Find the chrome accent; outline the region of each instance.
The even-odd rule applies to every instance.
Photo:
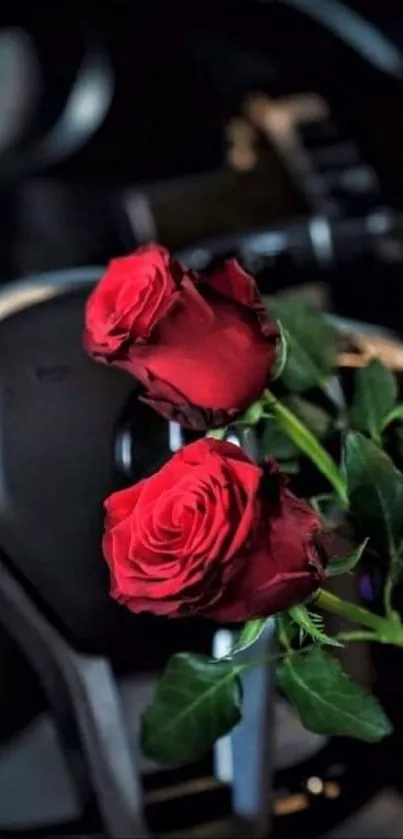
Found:
[[[366,61],[382,72],[402,80],[403,76],[403,54],[393,42],[374,24],[365,17],[338,0],[279,0],[277,1],[292,7],[315,20],[341,39]]]
[[[330,268],[334,263],[334,258],[332,236],[329,220],[323,216],[315,216],[309,223],[308,227],[309,235],[316,260],[320,268]]]
[[[41,72],[34,44],[29,34],[19,27],[4,29],[0,34],[0,109],[2,116],[0,127],[0,153],[3,154],[13,150],[14,146],[18,143],[28,127],[38,101],[41,77]]]
[[[77,291],[91,289],[100,278],[105,270],[103,266],[86,267],[66,269],[59,271],[53,271],[32,275],[24,279],[7,284],[0,288],[0,321],[27,308],[66,294]]]
[[[55,124],[33,152],[30,162],[37,164],[42,163],[47,165],[52,164],[78,151],[100,127],[106,116],[111,106],[115,88],[115,75],[107,52],[100,43],[93,43],[88,46],[62,114]]]

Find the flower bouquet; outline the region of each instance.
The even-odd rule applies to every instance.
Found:
[[[304,726],[315,733],[352,736],[372,743],[391,733],[391,724],[376,698],[342,671],[336,649],[353,642],[364,641],[403,647],[403,625],[395,608],[395,589],[403,575],[403,477],[389,453],[398,461],[402,412],[395,375],[376,357],[358,369],[343,391],[337,374],[344,337],[331,323],[299,302],[279,297],[263,301],[253,278],[231,259],[202,276],[184,266],[159,245],[148,245],[125,257],[113,260],[87,301],[84,348],[96,361],[122,368],[143,384],[143,400],[167,419],[182,425],[191,440],[153,475],[107,497],[103,552],[110,569],[112,597],[135,613],[146,612],[172,619],[200,616],[238,629],[232,649],[221,659],[196,654],[189,650],[173,655],[141,720],[141,745],[146,754],[160,762],[185,763],[198,759],[242,719],[241,674],[275,660],[278,684],[298,712]],[[383,606],[376,612],[340,598],[331,589],[331,577],[350,573],[370,556],[383,579]],[[242,656],[274,619],[278,646],[270,660]],[[325,612],[347,619],[352,627],[334,636],[326,632]]]

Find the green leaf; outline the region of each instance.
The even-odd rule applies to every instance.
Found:
[[[278,297],[270,298],[270,310],[281,323],[287,335],[288,354],[281,378],[284,383],[290,390],[303,391],[318,386],[322,386],[333,369],[337,364],[337,357],[341,341],[340,333],[319,314],[313,310],[304,302]]]
[[[275,418],[269,417],[265,421],[261,443],[262,454],[273,457],[277,460],[290,460],[299,456],[301,452],[293,441],[279,426]]]
[[[301,468],[298,460],[293,460],[279,460],[279,463],[282,474],[283,473],[291,476],[299,474]]]
[[[373,442],[358,433],[349,432],[345,444],[344,461],[351,511],[364,526],[376,546],[387,551],[391,557],[396,554],[403,529],[403,474],[398,471],[389,457]]]
[[[385,420],[392,410],[396,402],[398,390],[396,378],[394,374],[377,359],[373,359],[366,367],[358,369],[355,374],[355,386],[353,402],[349,414],[352,427],[365,432],[371,436],[373,440],[379,441]]]
[[[213,746],[214,742],[238,724],[241,718],[241,689],[238,674],[243,670],[242,666],[236,667],[228,661],[214,661],[204,656],[185,653],[178,653],[170,659],[165,672],[160,680],[152,704],[143,712],[141,720],[141,743],[144,753],[149,757],[161,762],[176,763],[187,763],[199,759]]]
[[[291,618],[287,612],[283,612],[276,615],[277,637],[280,644],[287,649],[289,649],[298,632],[298,626]]]
[[[275,419],[271,417],[266,417],[263,428],[263,433],[259,443],[259,447],[262,457],[267,456],[275,458],[278,462],[282,472],[292,475],[300,473],[300,466],[298,461],[300,454],[299,449],[287,435],[278,425]]]
[[[287,657],[278,667],[278,679],[281,687],[291,701],[297,708],[303,724],[307,729],[320,734],[348,736],[369,742],[375,742],[389,735],[392,730],[391,724],[377,700],[362,687],[349,678],[343,671],[338,661],[318,647],[306,653]]]
[[[294,394],[285,397],[283,401],[287,406],[306,426],[317,438],[321,439],[326,438],[332,429],[333,423],[332,417],[322,408],[298,395]]]
[[[336,647],[341,647],[344,645],[327,635],[323,630],[323,620],[321,616],[310,613],[306,607],[302,605],[298,605],[289,609],[289,614],[291,618],[303,631],[310,638],[320,644],[325,644]]]
[[[336,557],[331,559],[327,567],[327,572],[329,576],[336,576],[351,572],[356,567],[365,551],[365,550],[369,540],[367,537],[360,546],[356,548],[345,557]]]
[[[269,619],[266,618],[262,619],[254,619],[247,622],[240,632],[232,650],[230,655],[234,655],[244,651],[253,645],[260,638],[266,627]]]

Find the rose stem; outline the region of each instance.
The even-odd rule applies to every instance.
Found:
[[[335,462],[321,444],[303,423],[284,405],[275,398],[269,391],[265,391],[264,398],[265,404],[270,410],[280,428],[289,436],[302,452],[308,456],[318,469],[328,480],[336,491],[343,507],[348,507],[348,499],[346,483],[343,474]]]
[[[332,593],[321,588],[315,601],[320,608],[326,611],[343,617],[351,621],[362,625],[374,631],[381,641],[399,646],[403,646],[403,628],[400,623],[377,615],[370,611],[356,604],[343,600]]]

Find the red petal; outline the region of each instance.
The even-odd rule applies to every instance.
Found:
[[[276,321],[271,319],[263,302],[254,278],[246,272],[234,258],[226,261],[210,275],[203,275],[203,282],[220,294],[251,310],[256,314],[262,333],[265,338],[276,341],[279,336],[279,329]]]

